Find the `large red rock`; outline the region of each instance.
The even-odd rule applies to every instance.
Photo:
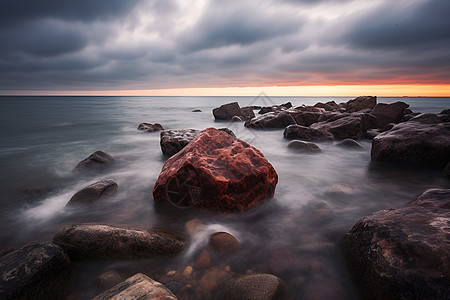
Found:
[[[276,171],[260,151],[241,140],[237,139],[222,131],[212,128],[208,128],[196,136],[193,141],[175,155],[168,159],[161,172],[153,190],[154,202],[171,203],[176,206],[204,208],[219,211],[237,211],[252,207],[264,199],[271,198],[274,194],[278,178]]]

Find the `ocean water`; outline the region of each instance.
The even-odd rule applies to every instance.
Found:
[[[241,106],[281,104],[290,100],[294,106],[330,101],[343,102],[351,98],[327,97],[259,97],[0,97],[0,249],[7,247],[20,247],[32,240],[51,241],[57,230],[65,225],[82,222],[102,222],[184,230],[185,222],[197,218],[205,225],[199,233],[191,238],[189,249],[176,258],[167,261],[139,262],[126,262],[78,263],[73,292],[88,290],[95,276],[109,268],[139,271],[150,274],[188,265],[205,245],[210,234],[216,231],[227,231],[236,236],[242,245],[238,269],[275,273],[287,282],[292,295],[296,295],[297,283],[302,282],[302,293],[307,285],[319,298],[327,293],[342,294],[344,298],[359,298],[333,245],[361,218],[377,210],[401,206],[427,188],[449,188],[450,184],[438,170],[412,167],[408,168],[370,163],[371,140],[360,140],[365,149],[354,151],[335,147],[336,142],[317,143],[322,149],[322,153],[315,155],[293,153],[286,148],[289,141],[283,138],[281,130],[255,130],[244,127],[242,123],[216,122],[212,114],[212,108],[237,100]],[[142,122],[161,123],[166,129],[229,127],[240,138],[261,150],[277,171],[279,179],[274,198],[261,205],[246,212],[225,215],[201,213],[192,209],[182,210],[172,207],[156,206],[152,198],[152,189],[166,158],[162,155],[159,144],[159,133],[139,132],[136,127]],[[114,179],[120,187],[111,199],[90,207],[74,209],[64,207],[74,192],[100,179]],[[439,112],[450,107],[450,98],[410,98],[378,98],[379,103],[406,102],[414,112]],[[96,150],[104,150],[115,157],[116,163],[109,168],[101,171],[82,174],[71,172],[76,164]],[[203,112],[191,112],[199,108]],[[337,189],[346,193],[335,193]]]

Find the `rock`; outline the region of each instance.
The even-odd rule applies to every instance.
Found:
[[[70,283],[72,272],[72,266],[70,260],[61,248],[54,244],[50,243],[30,243],[20,249],[5,255],[0,258],[0,299],[62,299]]]
[[[336,144],[337,147],[348,148],[358,149],[362,149],[364,148],[361,144],[356,141],[352,139],[346,139]]]
[[[124,226],[119,226],[94,223],[86,223],[67,226],[58,231],[54,237],[53,242],[61,247],[71,258],[78,259],[120,259],[149,258],[161,255],[170,255],[179,253],[186,247],[187,243],[185,238],[175,233]]]
[[[190,279],[192,277],[193,269],[191,266],[186,266],[181,275],[182,275],[182,277],[186,279]]]
[[[133,299],[146,300],[157,299],[174,300],[178,298],[168,289],[162,284],[156,281],[141,273],[137,273],[123,282],[118,284],[92,299],[94,300],[127,299]]]
[[[160,144],[163,154],[167,156],[171,156],[175,154],[185,147],[200,131],[193,129],[175,129],[171,130],[166,130],[161,132],[160,139]]]
[[[96,280],[97,285],[104,289],[108,289],[126,280],[127,278],[124,273],[120,272],[116,270],[109,270],[105,272],[104,272],[97,277]]]
[[[254,112],[252,108],[245,107],[240,109],[240,113],[239,116],[240,116],[242,120],[249,120],[255,117],[255,116]]]
[[[296,124],[301,125],[307,127],[317,122],[319,118],[322,114],[321,113],[309,112],[294,110],[288,110],[287,112],[291,114],[291,115],[294,119],[296,123]]]
[[[362,289],[363,296],[372,299],[448,299],[450,292],[450,275],[448,267],[450,263],[450,241],[448,237],[450,214],[450,190],[429,189],[408,204],[396,209],[381,210],[359,220],[356,224],[344,237],[341,246],[347,265],[353,276]]]
[[[366,130],[364,129],[364,125],[363,120],[361,116],[348,116],[336,120],[331,122],[325,121],[327,122],[321,122],[313,124],[309,127],[314,129],[327,131],[333,134],[335,139],[349,139],[347,138],[356,139],[360,139],[364,137]]]
[[[292,107],[292,103],[290,102],[288,102],[283,104],[270,106],[260,108],[260,112],[259,110],[258,114],[265,114],[271,112],[277,112],[282,111],[288,109]]]
[[[291,125],[286,127],[283,133],[283,136],[288,139],[298,139],[306,141],[325,141],[334,140],[333,134],[332,134],[327,131],[314,129],[312,128],[299,125]]]
[[[339,109],[340,108],[338,104],[337,105],[335,101],[328,101],[330,102],[323,103],[319,102],[314,105],[316,107],[322,108],[326,110],[327,111],[335,111]]]
[[[232,235],[226,232],[217,232],[210,236],[208,243],[208,246],[215,251],[221,254],[230,254],[239,250],[240,246],[239,241]]]
[[[352,116],[351,115],[350,113],[332,112],[327,112],[320,114],[318,119],[317,122],[326,122],[324,121],[331,122],[348,116]],[[359,113],[358,114],[359,116]]]
[[[115,160],[114,159],[111,155],[106,152],[102,151],[96,151],[88,157],[83,160],[79,163],[77,165],[74,169],[76,171],[86,170],[90,170],[100,168],[105,166],[113,162]]]
[[[242,122],[243,120],[241,117],[237,116],[233,116],[231,120],[233,122]]]
[[[370,113],[377,118],[379,128],[383,128],[390,123],[399,123],[405,114],[403,110],[409,107],[409,105],[403,102],[396,102],[391,104],[379,103],[377,104]]]
[[[207,250],[203,250],[199,255],[196,260],[194,266],[198,269],[206,269],[211,267],[211,258],[209,253]]]
[[[286,292],[286,284],[279,278],[270,274],[251,274],[242,276],[228,283],[219,299],[232,299],[236,300],[256,299],[261,300],[282,299]]]
[[[359,113],[354,113],[351,115],[361,116],[363,122],[363,126],[364,130],[377,129],[378,127],[378,122],[375,116],[372,115],[368,113],[358,114]]]
[[[245,122],[244,126],[251,128],[261,129],[268,128],[284,128],[289,125],[296,124],[294,119],[290,113],[284,111],[282,112],[270,112],[258,117],[252,119]]]
[[[189,235],[193,236],[200,232],[202,230],[203,226],[201,220],[197,219],[192,219],[185,224],[186,231],[187,231]]]
[[[194,109],[196,110],[192,110],[192,112],[202,112],[202,110],[200,109]]]
[[[105,179],[107,180],[102,180],[94,183],[82,189],[73,195],[69,201],[66,206],[73,207],[91,204],[101,199],[105,199],[105,198],[109,197],[115,193],[118,187],[117,183],[110,179]]]
[[[364,138],[371,140],[376,137],[376,136],[380,134],[380,132],[374,129],[370,129],[372,130],[368,130],[365,135]]]
[[[438,116],[438,115],[430,113],[422,113],[411,118],[409,121],[418,122],[424,124],[436,124],[441,123],[441,119]]]
[[[321,108],[314,106],[309,106],[301,105],[303,106],[299,106],[295,107],[295,110],[299,111],[308,112],[318,113],[321,114],[326,112],[327,111],[323,108]]]
[[[230,272],[227,271],[218,267],[213,267],[213,268],[206,270],[204,274],[200,280],[199,279],[198,286],[199,294],[203,294],[203,297],[197,297],[202,299],[213,298],[210,296],[213,291],[214,293],[222,283],[230,279],[231,275]],[[205,296],[209,296],[210,297],[205,298]],[[231,299],[233,298],[228,298]]]
[[[213,109],[213,114],[216,120],[231,120],[235,116],[239,117],[243,120],[248,120],[255,117],[255,115],[252,108],[246,107],[241,109],[239,105],[236,101],[231,103],[225,104],[221,106],[218,108]]]
[[[440,114],[445,114],[449,115],[450,113],[450,109],[445,109],[441,111]]]
[[[321,150],[319,146],[313,143],[301,141],[299,140],[293,140],[286,146],[289,148],[294,150],[298,152],[307,153],[316,153],[321,152]]]
[[[329,187],[325,192],[326,194],[334,196],[347,196],[355,194],[357,191],[358,190],[354,187],[348,184],[342,183],[336,183]]]
[[[192,142],[181,151],[166,161],[153,190],[154,202],[169,203],[184,207],[194,206],[200,208],[219,211],[230,211],[243,210],[251,207],[263,200],[273,196],[278,179],[276,171],[259,150],[240,140],[213,128],[208,128],[200,133]]]
[[[437,115],[441,122],[450,122],[450,114],[439,114]]]
[[[228,128],[218,128],[218,130],[222,131],[228,134],[234,138],[236,138],[236,136],[233,131]]]
[[[165,129],[161,124],[157,123],[151,124],[153,123],[140,123],[137,129],[143,131],[149,132],[160,131],[165,130]]]
[[[1,257],[16,250],[15,248],[11,247],[6,247],[8,248],[4,248],[0,250],[0,257]]]
[[[443,167],[450,159],[450,123],[430,124],[424,124],[417,122],[407,122],[398,124],[391,130],[380,134],[372,140],[372,145],[371,156],[373,161],[387,161],[391,162],[434,165]]]
[[[377,97],[375,96],[361,96],[351,100],[347,101],[345,105],[346,111],[350,113],[360,111],[366,109],[371,109],[375,107],[377,103]]]

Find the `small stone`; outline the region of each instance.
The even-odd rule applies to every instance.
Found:
[[[194,266],[199,269],[205,269],[211,267],[211,258],[209,253],[207,250],[203,250],[199,255],[196,260]]]
[[[219,253],[224,254],[229,254],[237,251],[240,247],[240,245],[237,239],[232,235],[228,233],[224,232],[218,232],[213,234],[210,238],[208,243],[209,247]]]
[[[231,268],[228,264],[225,268],[226,271],[229,272],[231,271]]]
[[[191,266],[186,266],[182,273],[182,276],[187,279],[190,279],[192,277],[193,269]]]
[[[172,270],[168,272],[167,273],[166,275],[168,276],[172,276],[176,274],[176,271],[174,270]]]

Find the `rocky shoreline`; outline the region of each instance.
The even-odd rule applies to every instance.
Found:
[[[150,260],[160,257],[174,258],[186,251],[202,223],[194,219],[187,223],[183,232],[154,228],[138,228],[115,224],[83,223],[67,226],[56,232],[52,242],[32,242],[19,249],[5,249],[0,252],[0,299],[76,299],[89,298],[102,299],[140,297],[144,299],[162,298],[171,299],[314,299],[308,292],[315,287],[311,282],[295,278],[286,282],[292,268],[308,270],[315,267],[313,263],[294,257],[286,250],[276,250],[267,258],[267,265],[253,270],[246,267],[246,259],[239,254],[242,248],[238,239],[228,232],[215,232],[211,234],[207,245],[197,253],[191,264],[179,266],[151,277],[146,274],[125,274],[115,270],[108,270],[98,277],[99,291],[98,295],[68,294],[76,263],[80,261],[125,260]],[[290,102],[266,107],[240,107],[237,102],[225,104],[213,110],[213,116],[218,120],[244,122],[243,126],[255,130],[283,129],[282,136],[291,141],[287,146],[292,152],[308,155],[320,153],[320,147],[312,142],[342,141],[335,146],[358,149],[360,139],[372,139],[371,160],[376,163],[426,166],[441,170],[444,176],[450,178],[450,110],[445,110],[438,114],[423,114],[411,112],[406,103],[398,102],[390,104],[377,103],[377,97],[363,96],[344,103],[327,102],[314,105],[293,107]],[[302,251],[337,251],[343,255],[347,268],[365,299],[450,299],[449,281],[450,247],[449,233],[450,219],[450,189],[428,189],[414,199],[405,199],[405,205],[399,208],[381,210],[363,218],[344,236],[334,243],[305,246]],[[228,128],[199,130],[187,129],[165,129],[161,124],[141,123],[137,129],[148,132],[160,132],[160,144],[162,152],[168,158],[153,189],[153,198],[155,202],[183,209],[195,209],[211,215],[251,210],[273,197],[278,180],[276,171],[261,151],[239,139]],[[67,208],[74,209],[108,200],[121,186],[112,179],[107,179],[87,186],[68,199]],[[100,172],[116,161],[111,155],[98,150],[75,166],[74,172]],[[313,208],[314,213],[320,215],[319,222],[325,222],[329,214],[326,205]],[[343,291],[334,298],[345,299],[348,295]],[[324,289],[321,295],[328,295]]]

